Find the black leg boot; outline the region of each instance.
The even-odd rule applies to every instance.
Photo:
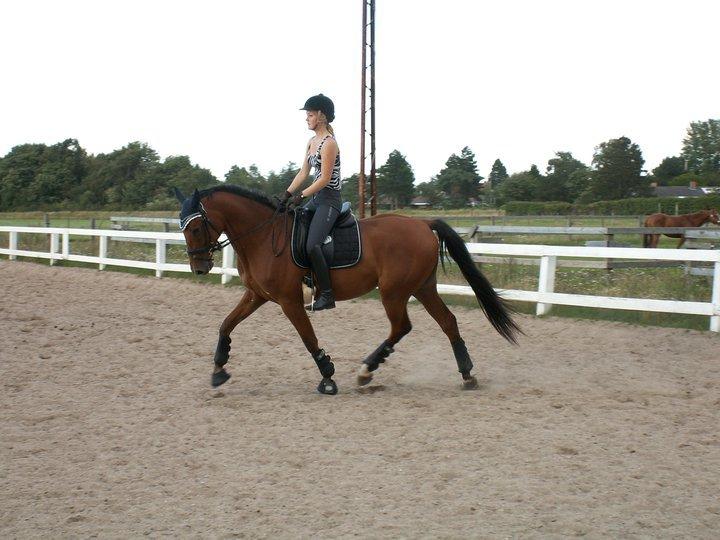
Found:
[[[322,252],[322,248],[318,245],[313,248],[309,254],[312,266],[317,278],[317,282],[319,293],[312,305],[306,308],[310,311],[317,311],[327,309],[331,309],[335,307],[335,301],[331,285],[329,271],[327,263]]]

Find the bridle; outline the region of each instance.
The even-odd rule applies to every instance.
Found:
[[[223,233],[212,222],[208,216],[202,204],[198,203],[198,212],[189,215],[181,220],[180,227],[182,233],[190,223],[196,219],[202,219],[207,244],[203,247],[185,250],[190,257],[205,253],[209,256],[206,258],[195,257],[196,260],[211,262],[213,253],[221,251],[232,242],[248,236],[258,231],[266,225],[274,222],[281,214],[281,207],[277,207],[272,216],[244,233],[224,240],[220,243],[219,236]],[[287,243],[287,219],[284,220],[283,235],[285,242],[280,250],[276,252],[275,245],[275,229],[273,226],[272,237],[272,247],[274,256],[277,257],[281,255],[285,248]],[[218,240],[210,241],[210,228],[217,234]]]

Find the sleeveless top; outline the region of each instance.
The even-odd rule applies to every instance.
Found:
[[[308,155],[308,161],[311,167],[315,167],[314,181],[317,181],[321,176],[321,170],[322,166],[321,157],[321,149],[325,142],[332,135],[327,135],[318,146],[317,150],[314,154]],[[339,150],[333,166],[329,183],[324,187],[335,190],[340,191],[342,186],[342,181],[340,171],[340,161]]]

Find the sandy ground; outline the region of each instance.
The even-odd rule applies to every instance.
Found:
[[[336,362],[340,395],[322,396],[313,392],[319,378],[310,356],[276,305],[265,306],[235,331],[229,368],[234,378],[218,392],[209,388],[209,373],[218,324],[240,297],[240,289],[84,269],[61,268],[0,260],[0,384],[0,537],[136,537],[140,535],[225,538],[244,537],[551,537],[568,536],[717,538],[720,527],[720,413],[720,359],[717,336],[705,333],[563,319],[519,317],[527,336],[514,349],[493,332],[479,310],[454,308],[482,385],[477,392],[462,391],[450,347],[432,319],[417,304],[410,307],[414,329],[378,373],[371,391],[360,393],[353,379],[360,360],[383,340],[388,329],[381,305],[375,301],[344,302],[336,310],[312,315],[321,341]]]

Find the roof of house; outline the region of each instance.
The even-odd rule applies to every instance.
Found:
[[[654,196],[663,197],[701,197],[707,194],[700,188],[693,188],[686,186],[658,186],[654,188]]]
[[[426,198],[421,196],[417,196],[419,197],[415,197],[411,200],[411,204],[429,204],[430,200]]]

